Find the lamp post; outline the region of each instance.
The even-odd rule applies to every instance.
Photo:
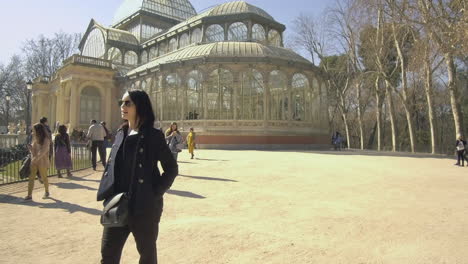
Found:
[[[11,98],[9,93],[8,95],[7,93],[6,98],[7,103],[6,116],[6,122],[7,130],[8,132],[6,133],[9,133],[8,127],[9,125],[9,103]]]
[[[31,131],[30,132],[31,120],[30,113],[31,113],[30,109],[31,105],[30,100],[33,83],[30,79],[26,84],[27,88],[27,98],[26,117],[26,132],[28,136],[30,135]]]

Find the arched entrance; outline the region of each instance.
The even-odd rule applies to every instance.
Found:
[[[80,126],[84,126],[89,125],[90,120],[101,120],[101,96],[98,89],[94,87],[86,87],[81,91],[80,98]]]

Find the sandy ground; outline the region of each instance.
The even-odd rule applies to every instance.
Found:
[[[169,193],[165,195],[165,205],[158,242],[159,261],[164,264],[279,263],[299,264],[306,263],[438,263],[468,263],[468,168],[453,166],[454,161],[446,158],[387,156],[371,153],[230,151],[199,150],[195,160],[190,160],[185,150],[180,156],[180,174]],[[0,264],[98,263],[100,258],[100,241],[102,229],[99,223],[101,204],[95,201],[96,191],[101,173],[86,170],[76,173],[72,179],[52,178],[51,199],[42,200],[43,189],[37,184],[33,196],[34,202],[24,202],[20,199],[26,195],[26,185],[22,183],[0,187]],[[121,264],[136,264],[139,257],[131,235],[125,247]]]

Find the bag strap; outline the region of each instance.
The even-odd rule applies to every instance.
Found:
[[[105,204],[105,206],[103,210],[104,213],[106,213],[116,205],[125,194],[126,193],[120,193],[116,195],[115,195],[109,202]]]

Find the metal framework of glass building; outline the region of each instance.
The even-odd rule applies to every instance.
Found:
[[[79,112],[74,127],[84,126],[88,119],[94,116],[109,118],[114,128],[119,122],[117,106],[103,102],[107,100],[116,100],[128,89],[144,89],[150,96],[160,127],[165,128],[175,120],[184,132],[193,126],[198,133],[198,142],[202,147],[231,148],[272,148],[278,146],[318,146],[328,144],[328,122],[326,90],[317,68],[304,58],[283,46],[283,34],[286,28],[263,10],[244,1],[238,1],[221,4],[198,14],[188,0],[125,0],[117,11],[112,27],[105,27],[92,20],[79,46],[81,54],[74,57],[73,62],[81,61],[80,66],[91,68],[101,67],[113,72],[111,92],[93,92],[92,84],[77,91],[75,97],[79,102],[75,109]],[[101,107],[94,106],[98,101],[105,104]],[[72,122],[65,114],[64,122]]]

